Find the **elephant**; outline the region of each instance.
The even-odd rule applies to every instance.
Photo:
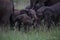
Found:
[[[34,21],[30,18],[32,17],[30,17],[26,14],[24,14],[16,16],[15,22],[15,24],[16,22],[15,27],[17,24],[19,32],[22,26],[21,26],[23,23],[23,27],[25,31],[29,31],[30,28],[33,22]]]
[[[42,15],[40,18],[41,19],[43,15],[43,19],[44,19],[46,24],[47,24],[48,30],[53,22],[55,23],[53,24],[57,24],[59,22],[60,16],[60,2],[58,3],[57,3],[51,6],[42,6],[41,8],[37,10],[37,14],[40,15]]]
[[[37,20],[38,20],[38,18],[36,14],[36,11],[33,9],[27,9],[26,13],[30,18],[31,16],[31,18],[33,21],[33,28],[35,28]]]
[[[22,15],[23,16],[22,14],[26,14],[28,17],[29,18],[30,16],[31,20],[36,21],[37,21],[38,18],[37,18],[35,10],[31,9],[30,10],[24,9],[20,10],[14,9],[14,15],[13,13],[10,17],[10,22],[12,23],[10,23],[13,28],[15,24],[15,20],[17,16]],[[31,24],[34,25],[34,24],[35,23]],[[26,16],[24,16],[24,17],[25,17]],[[19,17],[18,16],[18,18],[19,18]]]
[[[10,15],[14,13],[14,7],[13,0],[0,0],[0,25],[6,27],[9,23],[10,25],[10,19],[9,21]]]
[[[13,27],[14,25],[14,23],[16,16],[23,14],[27,13],[26,12],[26,10],[22,9],[23,10],[14,9],[14,13],[10,15],[10,27]]]

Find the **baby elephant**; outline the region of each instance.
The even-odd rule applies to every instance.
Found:
[[[43,15],[43,20],[44,18],[46,25],[47,23],[48,30],[53,22],[55,23],[53,24],[57,24],[59,22],[60,16],[60,3],[57,3],[53,5],[48,7],[46,6],[44,6],[37,10],[37,14],[41,15],[40,19],[41,18],[42,18]]]
[[[11,29],[14,29],[15,22],[14,22],[16,17],[19,15],[26,14],[27,12],[27,10],[23,9],[22,10],[14,9],[14,13],[10,15],[10,25]]]
[[[19,29],[23,26],[20,25],[24,24],[23,25],[24,30],[29,31],[30,28],[33,22],[34,21],[30,18],[32,17],[30,17],[26,14],[21,14],[23,15],[18,15],[15,20],[15,24],[16,22],[15,27],[17,24],[19,32],[21,30]]]

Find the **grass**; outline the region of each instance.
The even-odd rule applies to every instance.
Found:
[[[10,30],[6,32],[0,32],[0,40],[60,40],[60,27],[57,27],[49,31],[40,31],[38,32],[37,30],[26,33],[21,31],[20,32],[18,31],[12,31]]]

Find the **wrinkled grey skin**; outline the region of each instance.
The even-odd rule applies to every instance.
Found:
[[[15,26],[17,25],[18,27],[19,32],[22,24],[22,22],[24,26],[23,27],[27,32],[31,26],[33,22],[34,21],[30,18],[32,17],[30,17],[26,14],[21,14],[23,15],[18,15],[15,20],[15,24],[17,21],[17,24]]]
[[[9,21],[10,15],[14,13],[14,7],[13,0],[0,0],[0,25],[5,26],[7,26],[7,24],[10,24],[10,19]]]
[[[43,15],[43,20],[44,19],[46,23],[48,28],[50,28],[50,27],[52,23],[52,20],[56,25],[60,18],[60,3],[57,3],[53,5],[48,7],[46,6],[44,6],[37,10],[37,14],[40,15],[42,15],[40,18],[41,19]]]

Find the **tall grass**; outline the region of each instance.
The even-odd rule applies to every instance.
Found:
[[[60,27],[57,27],[49,31],[48,30],[46,31],[40,31],[38,32],[37,30],[25,33],[26,32],[19,31],[21,32],[17,31],[12,31],[10,30],[6,32],[0,32],[0,40],[60,40]]]

